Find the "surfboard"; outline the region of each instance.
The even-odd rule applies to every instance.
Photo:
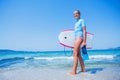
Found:
[[[70,29],[68,30],[64,30],[60,33],[58,39],[59,37],[59,41],[61,45],[69,48],[74,48],[74,44],[75,40],[74,30]],[[93,34],[88,32],[87,31],[87,36],[86,43],[87,41],[87,46],[85,46],[81,47],[82,56],[83,60],[89,60],[89,57],[87,53],[87,49],[91,49],[92,47]]]
[[[63,46],[70,48],[74,48],[74,44],[75,40],[74,30],[72,29],[67,29],[69,30],[64,30],[60,32],[59,36],[58,36],[60,44]],[[92,47],[93,34],[89,32],[87,32],[87,36],[85,37],[87,37],[86,41],[87,45],[86,47],[87,49],[91,49]]]

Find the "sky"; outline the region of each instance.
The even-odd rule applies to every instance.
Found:
[[[74,19],[73,14],[74,10],[80,10],[81,12],[81,18],[83,18],[84,19],[86,24],[87,32],[90,32],[94,34],[93,43],[93,49],[104,49],[116,47],[120,46],[120,1],[118,0],[0,0],[0,49],[24,50],[29,51],[48,51],[59,50],[63,50],[63,45],[62,47],[59,43],[58,36],[62,30],[70,29],[74,29],[74,25],[76,20]]]

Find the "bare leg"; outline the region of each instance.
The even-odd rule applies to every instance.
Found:
[[[81,52],[79,50],[78,58],[80,62],[81,70],[81,72],[85,72],[85,68],[83,58],[82,60]]]
[[[70,75],[75,75],[77,70],[78,61],[79,57],[79,52],[82,41],[82,38],[78,37],[75,41],[74,50],[74,57],[73,55],[74,59],[74,63],[72,71],[71,70]],[[81,59],[82,59],[82,58],[81,57]]]

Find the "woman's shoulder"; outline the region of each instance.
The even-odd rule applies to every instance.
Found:
[[[80,18],[79,21],[80,22],[84,22],[84,19]]]
[[[78,19],[81,21],[84,21],[84,19],[82,18]]]

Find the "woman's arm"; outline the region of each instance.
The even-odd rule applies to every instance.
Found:
[[[86,34],[87,36],[86,31],[86,26],[84,26],[82,27],[83,31],[83,42],[82,46],[86,46]]]

